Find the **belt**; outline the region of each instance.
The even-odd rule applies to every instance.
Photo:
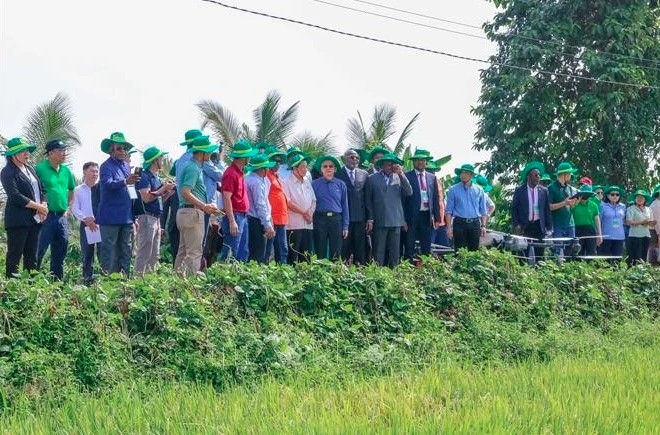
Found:
[[[47,213],[50,214],[57,216],[63,216],[65,212],[65,211],[58,212],[50,211]]]
[[[138,215],[146,215],[151,216],[156,218],[160,218],[161,216],[161,214],[152,213],[152,212],[145,211],[145,212]]]
[[[182,205],[180,205],[179,208],[195,208],[195,206],[194,205],[184,204]]]
[[[478,222],[481,220],[478,218],[470,218],[454,217],[454,222],[469,223]]]
[[[234,215],[245,216],[248,214],[245,212],[238,212],[234,211],[234,213],[233,211]]]
[[[317,211],[313,214],[320,216],[322,216],[331,217],[340,215],[340,213],[327,211],[329,212],[323,212]]]

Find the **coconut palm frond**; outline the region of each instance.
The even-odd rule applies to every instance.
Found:
[[[266,97],[266,99],[253,111],[253,115],[255,123],[256,134],[255,138],[257,142],[267,142],[272,141],[277,138],[279,132],[280,120],[280,115],[278,111],[279,102],[282,97],[275,91],[271,91]]]
[[[389,105],[383,104],[374,108],[372,124],[371,124],[368,137],[373,144],[386,144],[387,140],[395,133],[396,109]]]
[[[226,146],[231,147],[241,137],[241,128],[239,123],[233,113],[215,101],[209,100],[203,100],[195,105],[200,110],[202,118],[201,129],[209,128],[213,137],[217,140],[222,141]]]
[[[400,156],[404,162],[404,170],[408,171],[413,169],[413,165],[412,160],[409,159],[411,158],[413,154],[412,147],[413,146],[409,145],[402,151],[402,154],[396,154]]]
[[[360,112],[358,110],[357,114],[357,118],[352,118],[348,120],[347,132],[346,135],[348,142],[349,146],[356,148],[362,149],[366,149],[368,145],[369,141]]]
[[[300,101],[297,101],[287,109],[281,116],[280,121],[279,143],[274,144],[279,146],[285,147],[289,137],[292,133],[295,125],[298,119],[299,105]]]
[[[412,132],[415,124],[421,113],[417,113],[407,124],[401,133],[394,148],[394,153],[398,155],[403,150],[404,146],[404,142]]]
[[[332,132],[328,132],[325,136],[321,137],[314,136],[311,132],[306,131],[292,138],[291,145],[300,148],[305,153],[315,159],[322,155],[335,155],[339,154],[338,149],[334,146]]]
[[[23,130],[24,135],[27,140],[37,146],[39,150],[43,151],[47,142],[51,140],[58,139],[63,141],[70,147],[76,147],[80,146],[81,142],[76,129],[73,123],[73,114],[68,96],[62,93],[58,93],[53,99],[37,106],[30,112]],[[33,155],[36,164],[45,156],[43,152],[38,152]],[[71,156],[72,152],[67,155]]]

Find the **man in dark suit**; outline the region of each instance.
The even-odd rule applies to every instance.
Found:
[[[403,206],[406,223],[404,227],[406,231],[405,257],[409,260],[413,260],[415,243],[418,239],[420,243],[420,251],[422,255],[431,255],[431,241],[434,229],[438,227],[441,220],[439,204],[440,200],[436,177],[425,170],[427,163],[433,159],[428,151],[417,149],[411,158],[414,168],[405,174],[412,188],[412,195],[404,198]]]
[[[342,258],[348,261],[352,258],[354,264],[365,264],[366,260],[366,223],[365,186],[368,176],[368,171],[358,168],[359,157],[358,153],[353,149],[349,149],[344,154],[342,158],[345,166],[337,171],[336,177],[342,180],[346,184],[348,193],[349,212],[350,220],[348,237],[344,240]]]
[[[367,232],[373,231],[373,257],[377,264],[385,266],[387,260],[387,265],[392,268],[399,264],[400,258],[400,230],[405,224],[402,202],[403,198],[412,195],[412,188],[400,165],[402,163],[395,154],[388,153],[376,162],[375,166],[381,170],[369,176],[366,183],[365,188],[367,219]]]
[[[552,220],[548,195],[548,190],[540,184],[541,175],[545,172],[543,163],[535,161],[527,164],[521,173],[521,177],[525,184],[516,188],[514,192],[511,208],[512,224],[515,234],[539,240],[545,238],[547,234],[552,234]],[[542,259],[544,248],[537,245],[534,249],[534,258],[529,258],[530,264],[534,264],[537,257]]]

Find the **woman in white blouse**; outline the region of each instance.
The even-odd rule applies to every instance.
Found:
[[[642,189],[639,189],[633,193],[635,203],[626,211],[626,222],[630,227],[628,236],[629,242],[628,263],[632,265],[646,260],[648,247],[650,240],[650,228],[655,226],[656,221],[650,208],[646,204],[651,202],[651,198],[648,192]]]

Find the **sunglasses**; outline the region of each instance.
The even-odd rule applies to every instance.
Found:
[[[322,165],[321,168],[324,169],[329,168],[333,169],[336,167],[333,165]]]
[[[620,195],[621,194],[617,193],[611,192],[613,193],[609,193],[609,196],[614,196],[619,197]]]
[[[347,158],[353,159],[357,159],[360,157],[356,155],[350,155],[352,156],[347,156]]]

